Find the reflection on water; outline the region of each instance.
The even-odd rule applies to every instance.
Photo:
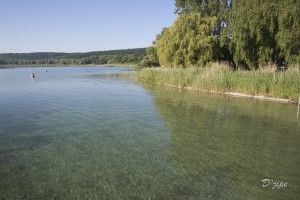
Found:
[[[128,79],[113,78],[104,75],[129,70],[127,68],[67,67],[52,67],[45,74],[45,67],[38,68],[0,69],[0,199],[296,199],[299,186],[299,131],[300,124],[296,117],[296,106],[189,93],[176,90],[139,85]],[[279,190],[270,186],[263,188],[261,181],[266,178],[288,182],[288,186]],[[29,73],[36,73],[36,78],[32,81]]]
[[[299,165],[300,158],[298,153],[300,149],[299,142],[300,124],[296,117],[296,106],[281,104],[211,95],[204,95],[163,88],[151,88],[151,86],[144,86],[154,95],[157,108],[171,132],[171,155],[178,168],[190,179],[189,186],[185,191],[191,194],[200,187],[206,187],[202,194],[206,193],[214,199],[296,199],[299,192]],[[288,182],[288,187],[281,189],[272,189],[273,185],[263,188],[262,179],[271,179]]]

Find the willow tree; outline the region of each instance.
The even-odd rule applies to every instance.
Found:
[[[184,67],[197,65],[198,66],[202,66],[206,64],[214,59],[216,55],[216,38],[213,33],[214,32],[217,19],[216,17],[203,17],[198,13],[191,13],[189,14],[183,14],[179,16],[172,26],[165,30],[164,34],[156,41],[156,45],[158,58],[161,65],[165,67]]]
[[[234,60],[237,65],[244,65],[251,69],[256,69],[260,66],[276,63],[280,60],[285,60],[292,64],[298,62],[299,62],[300,48],[300,10],[299,1],[291,0],[264,0],[266,1],[248,0],[246,1],[232,0],[232,8],[228,20],[228,29],[231,36],[230,48],[234,56]]]
[[[220,16],[224,14],[223,12],[231,5],[231,1],[227,0],[175,0],[175,13],[178,14],[186,14],[194,12],[198,12],[201,16],[205,17]]]
[[[226,27],[228,23],[228,18],[227,20],[228,13],[231,9],[231,4],[232,0],[175,0],[175,13],[180,15],[183,14],[187,14],[195,12],[200,14],[203,17],[215,17],[217,18],[214,29],[213,34],[216,38],[216,42],[219,47],[219,52],[218,50],[216,60],[225,60],[232,61],[232,55],[231,55],[228,47],[229,41],[224,42],[225,40],[222,41],[222,45],[220,38],[222,38],[222,30]]]
[[[280,50],[280,56],[285,58],[285,60],[291,64],[300,64],[300,0],[286,0],[284,1],[277,1],[278,16],[277,21],[278,19],[278,31],[275,36],[275,39]]]

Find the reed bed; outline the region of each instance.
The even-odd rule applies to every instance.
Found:
[[[259,70],[253,71],[236,70],[236,71],[231,70],[228,65],[215,63],[207,67],[202,67],[167,69],[159,68],[161,69],[143,69],[136,74],[136,77],[140,80],[159,85],[164,85],[182,88],[189,88],[197,90],[220,93],[231,92],[237,92],[252,95],[260,95],[270,97],[289,99],[293,101],[298,101],[300,93],[300,71],[299,67],[294,67],[283,72],[278,72],[275,67],[266,67]]]

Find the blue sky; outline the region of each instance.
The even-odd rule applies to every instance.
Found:
[[[72,0],[0,0],[0,53],[43,52],[82,52],[119,49],[146,47],[150,45],[162,28],[170,26],[175,20],[174,8],[175,0]]]

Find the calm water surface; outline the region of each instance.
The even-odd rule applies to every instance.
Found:
[[[193,93],[165,88],[159,88],[134,82],[133,80],[117,78],[109,75],[115,73],[126,73],[130,69],[125,67],[106,68],[102,67],[31,67],[27,68],[0,69],[0,199],[169,199],[299,199],[300,159],[300,121],[297,117],[297,106],[251,100]],[[287,185],[279,189],[272,184],[277,180]],[[36,78],[31,80],[30,73],[36,73]]]

